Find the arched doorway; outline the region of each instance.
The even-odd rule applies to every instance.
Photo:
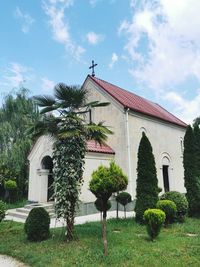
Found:
[[[164,191],[166,192],[170,191],[169,175],[169,171],[170,161],[168,157],[166,156],[164,156],[162,160],[162,169],[163,179]]]
[[[41,164],[42,169],[48,170],[49,171],[48,176],[48,186],[47,191],[48,189],[47,194],[47,201],[53,200],[53,198],[52,198],[54,190],[53,189],[53,180],[54,182],[53,175],[53,161],[51,157],[50,156],[46,156],[42,159]]]

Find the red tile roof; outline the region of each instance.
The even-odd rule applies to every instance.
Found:
[[[89,152],[103,153],[106,154],[115,154],[115,153],[112,149],[112,148],[105,144],[99,145],[101,144],[99,144],[93,140],[89,140],[88,142],[87,140],[87,148]]]
[[[187,127],[187,124],[186,124],[182,121],[166,110],[159,105],[133,93],[125,90],[119,87],[105,81],[89,75],[90,78],[99,86],[106,92],[111,96],[125,108],[129,108],[130,110],[144,114],[153,117],[160,119],[164,121],[172,123],[182,127]]]

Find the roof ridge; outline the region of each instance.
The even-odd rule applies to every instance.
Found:
[[[126,90],[118,86],[106,81],[99,78],[88,75],[89,78],[93,81],[101,88],[112,97],[125,108],[129,108],[131,110],[135,112],[141,113],[145,115],[159,119],[169,123],[170,123],[186,128],[187,124],[167,110],[160,105],[134,93]]]
[[[94,80],[96,79],[111,85],[120,89],[121,90],[122,90],[136,96],[148,102],[155,104],[157,104],[157,103],[150,100],[137,94],[123,88],[116,85],[112,83],[99,78],[95,76],[96,77],[92,77],[90,74],[89,76]]]

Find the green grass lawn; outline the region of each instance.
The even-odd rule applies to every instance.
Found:
[[[14,257],[32,266],[44,267],[81,266],[85,267],[90,266],[146,266],[150,267],[157,266],[161,267],[180,266],[200,266],[200,220],[188,218],[185,224],[175,224],[166,229],[163,229],[158,239],[154,242],[149,241],[146,232],[145,226],[141,226],[136,224],[133,219],[121,220],[108,220],[108,234],[109,256],[105,258],[103,254],[103,246],[101,238],[101,228],[100,223],[89,223],[75,227],[76,235],[76,240],[70,243],[63,242],[64,229],[55,229],[51,231],[52,235],[49,240],[38,243],[32,243],[27,241],[23,231],[23,224],[8,221],[0,223],[0,254],[6,254]],[[196,236],[188,236],[188,234],[196,234]]]

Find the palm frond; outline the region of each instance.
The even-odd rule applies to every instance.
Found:
[[[85,126],[87,134],[87,138],[88,140],[92,139],[99,143],[101,146],[101,144],[105,144],[105,142],[107,139],[107,135],[112,134],[114,133],[108,128],[109,127],[103,125],[103,122],[99,122],[98,124],[93,123],[86,125]]]
[[[35,124],[31,125],[27,131],[27,134],[31,134],[32,136],[36,138],[42,135],[48,134],[53,136],[57,134],[59,127],[59,123],[62,123],[61,118],[59,118],[52,116],[45,116],[40,120],[38,120]]]
[[[57,135],[59,138],[63,139],[72,137],[77,136],[79,136],[82,132],[78,129],[70,129],[72,130],[62,131],[64,132],[60,131],[59,132]]]
[[[39,107],[49,107],[55,104],[55,100],[54,97],[45,95],[41,96],[34,96],[34,99],[36,103]]]
[[[40,110],[40,114],[44,114],[49,112],[52,111],[57,110],[57,106],[53,105],[55,106],[48,106]]]
[[[65,109],[69,108],[70,109],[78,109],[84,105],[86,100],[87,91],[77,86],[69,86],[63,83],[59,83],[55,88],[54,96],[55,94],[55,96],[58,100],[60,104],[60,107]]]
[[[90,108],[100,107],[104,107],[110,105],[110,102],[104,102],[95,101],[91,102],[87,103],[86,102],[85,107]]]

